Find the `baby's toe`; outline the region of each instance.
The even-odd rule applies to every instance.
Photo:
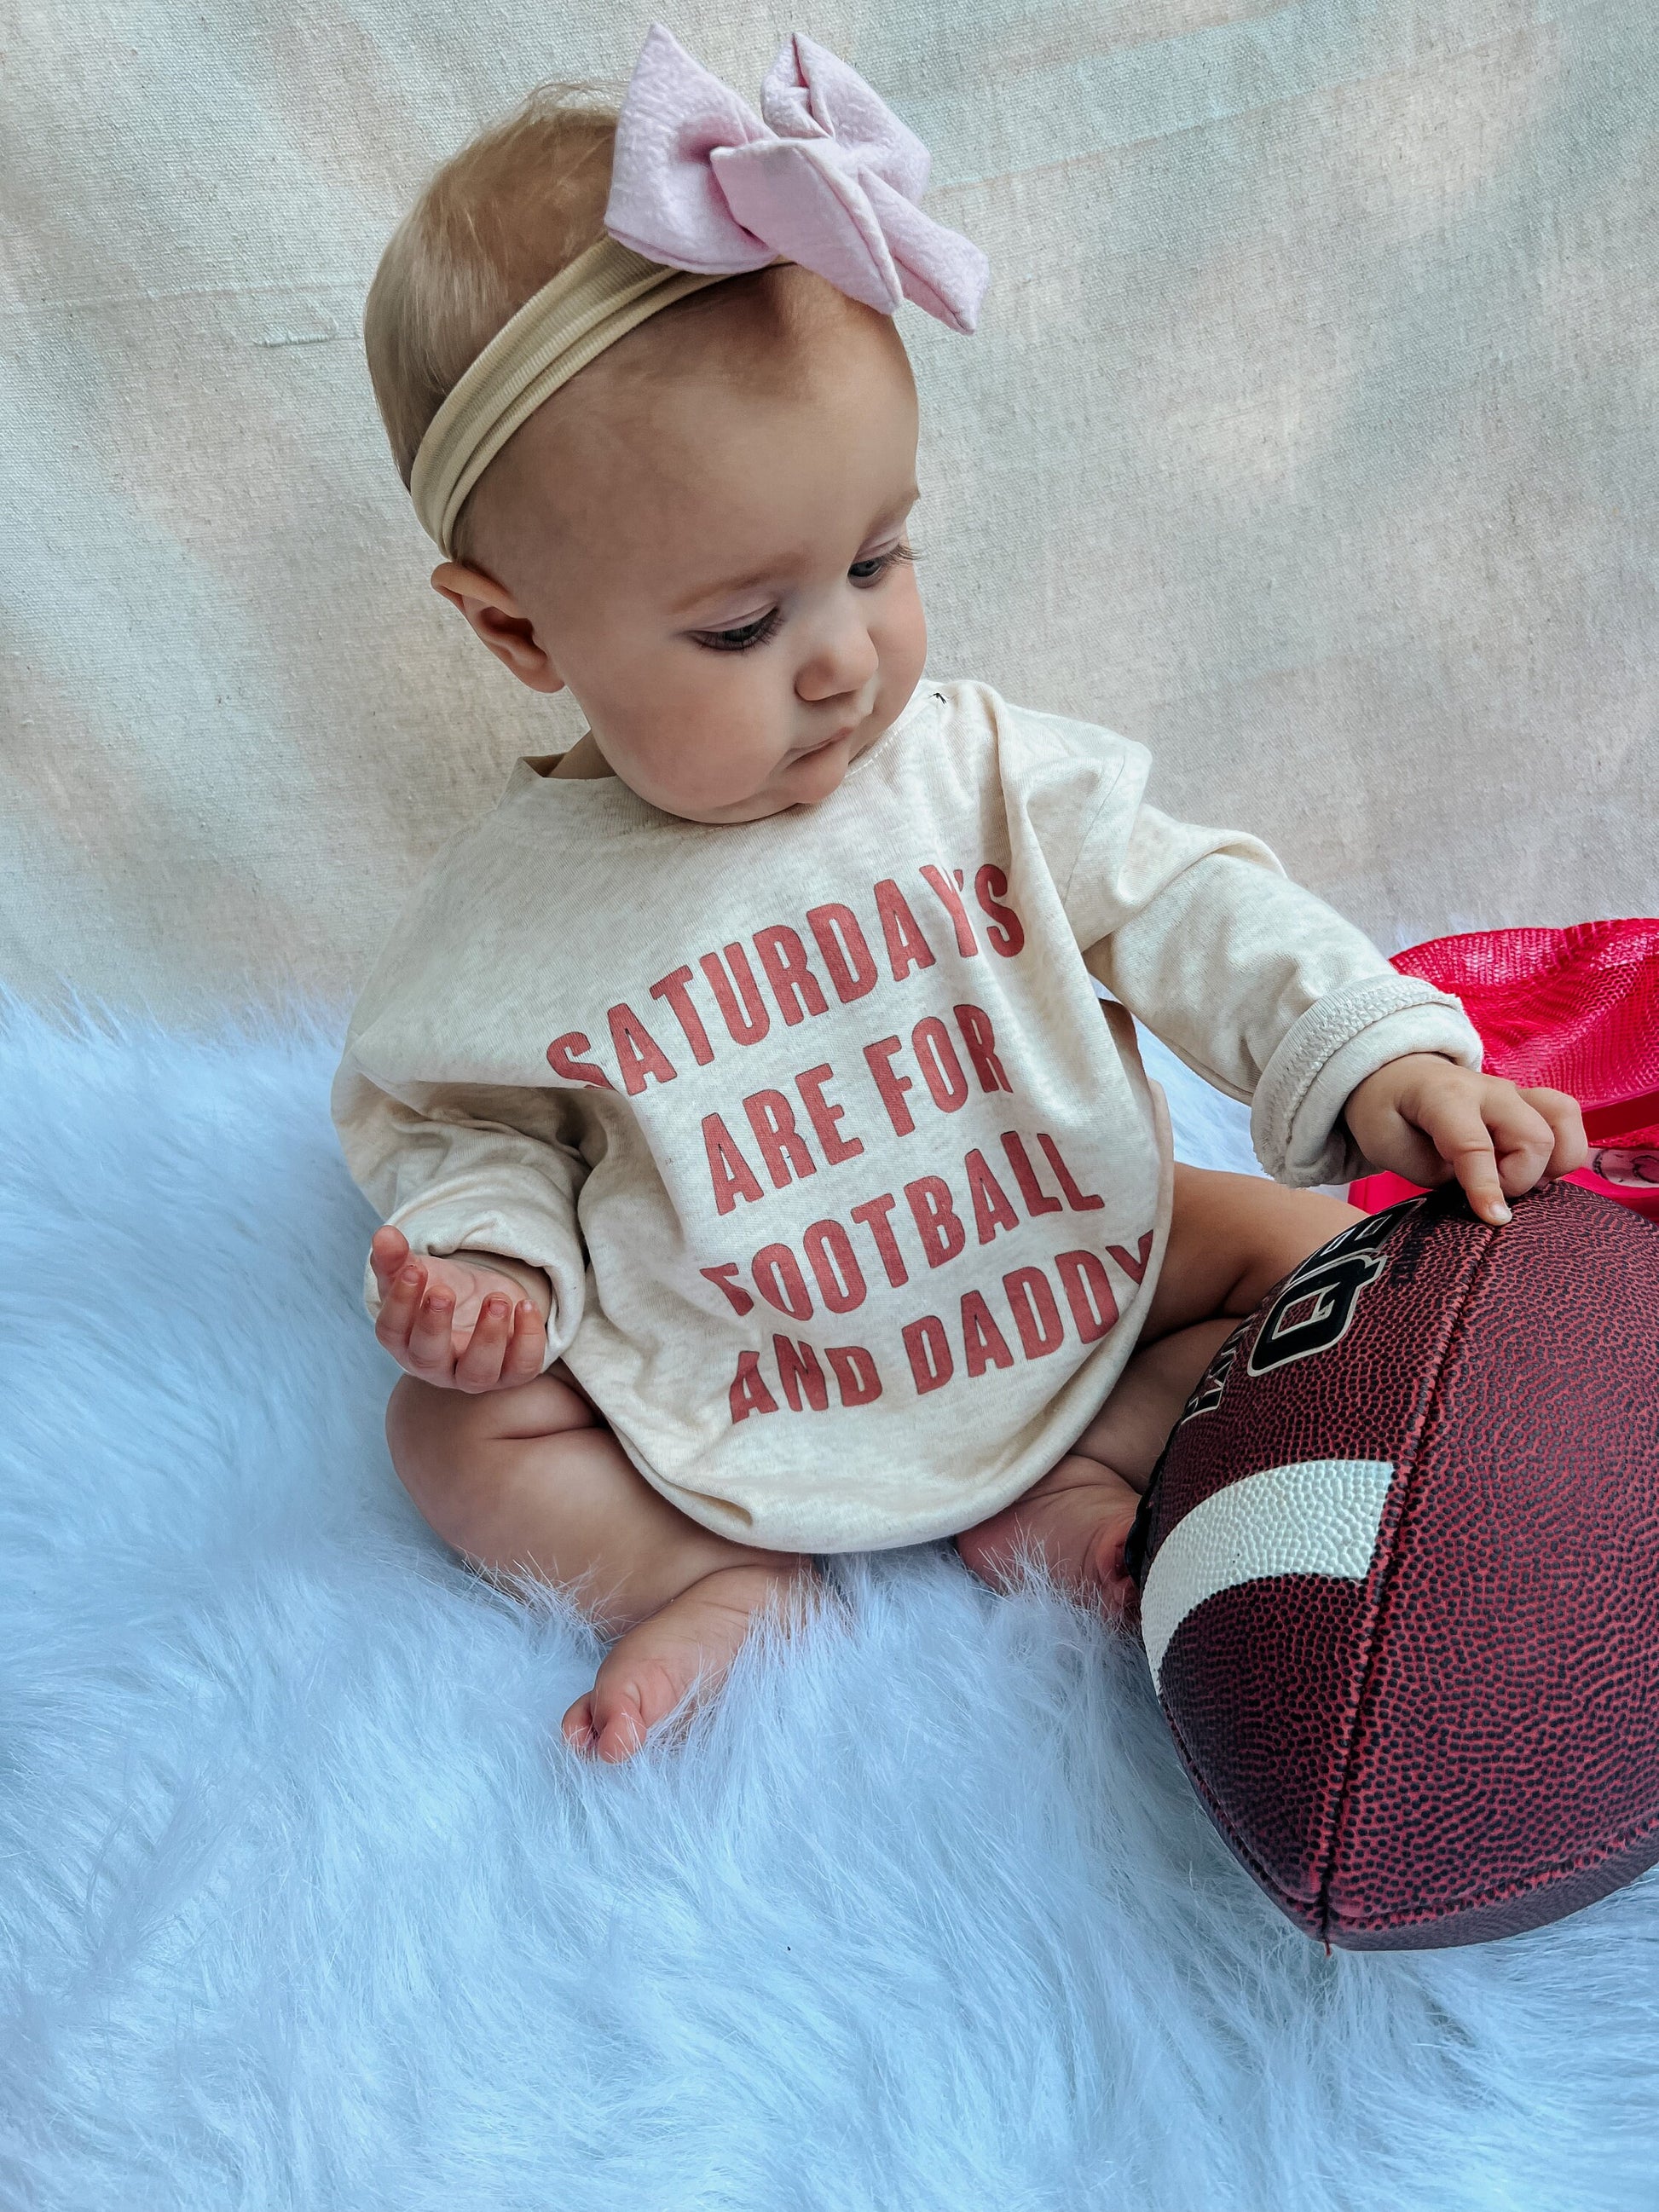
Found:
[[[603,1669],[593,1691],[575,1702],[567,1713],[562,1727],[565,1739],[577,1753],[617,1764],[632,1756],[644,1741],[648,1725],[635,1686],[623,1680],[606,1680]]]
[[[1133,1515],[1126,1517],[1116,1515],[1099,1531],[1093,1549],[1091,1562],[1092,1577],[1100,1595],[1102,1608],[1109,1619],[1127,1626],[1138,1617],[1139,1592],[1126,1566],[1126,1547]]]
[[[678,1709],[697,1676],[696,1655],[674,1650],[668,1659],[657,1659],[646,1653],[618,1649],[600,1669],[593,1693],[592,1706],[597,1748],[601,1759],[623,1761],[639,1749],[649,1732]]]
[[[562,1717],[562,1730],[565,1741],[574,1751],[590,1755],[597,1747],[598,1734],[594,1723],[592,1694],[589,1692],[575,1701]]]
[[[595,1747],[600,1759],[609,1763],[619,1763],[631,1757],[645,1741],[647,1724],[636,1705],[625,1692],[609,1701],[602,1714],[596,1712]]]

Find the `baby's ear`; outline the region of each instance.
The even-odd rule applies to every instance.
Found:
[[[433,589],[465,611],[467,599],[490,600],[498,604],[511,599],[505,588],[483,571],[453,559],[446,559],[433,570],[430,580]]]
[[[514,675],[532,690],[550,694],[564,689],[564,681],[536,638],[533,625],[507,588],[480,570],[447,560],[433,571],[430,580],[433,588],[460,611],[477,635]]]

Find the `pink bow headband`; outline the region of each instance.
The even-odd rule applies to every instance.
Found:
[[[972,332],[989,276],[985,255],[968,240],[921,211],[930,163],[928,152],[849,65],[799,33],[785,43],[763,83],[762,117],[685,52],[661,24],[651,26],[619,112],[605,223],[607,234],[527,301],[470,364],[429,424],[414,463],[410,488],[422,523],[448,556],[460,507],[494,454],[550,393],[646,317],[706,285],[783,260],[800,264],[872,308],[892,313],[906,297],[956,331]]]
[[[955,329],[971,333],[989,276],[986,256],[969,241],[920,211],[931,167],[928,151],[852,68],[799,33],[782,46],[762,86],[762,117],[687,52],[660,24],[653,26],[637,60],[619,118],[605,228],[643,257],[683,269],[725,276],[757,270],[780,257],[811,269],[855,300],[891,313],[905,296]]]

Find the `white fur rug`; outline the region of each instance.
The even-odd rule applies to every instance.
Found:
[[[1328,1958],[1280,1920],[1212,1838],[1167,1744],[1138,1658],[1048,1596],[991,1597],[942,1548],[844,1565],[848,1612],[784,1654],[757,1648],[684,1752],[596,1771],[566,1753],[556,1721],[593,1666],[592,1643],[556,1605],[526,1610],[471,1579],[423,1530],[391,1474],[380,1424],[392,1373],[357,1304],[368,1214],[337,1158],[325,1109],[331,1024],[189,1042],[131,1025],[66,1037],[13,1006],[0,1032],[0,2205],[37,2212],[1624,2212],[1659,2204],[1659,1889],[1649,1881],[1557,1928],[1504,1946],[1418,1958]],[[1190,1157],[1237,1162],[1240,1115],[1173,1069],[1170,1086]]]

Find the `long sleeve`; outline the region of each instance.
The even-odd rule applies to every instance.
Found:
[[[1436,1052],[1474,1070],[1482,1065],[1481,1042],[1457,1000],[1395,969],[1362,933],[1312,893],[1290,880],[1269,848],[1252,836],[1177,822],[1144,800],[1149,757],[1144,747],[1103,732],[1050,722],[1072,762],[1038,778],[1027,810],[1046,850],[1064,863],[1056,876],[1072,927],[1091,974],[1179,1056],[1218,1090],[1252,1103],[1252,1141],[1264,1168],[1281,1182],[1301,1186],[1346,1180],[1366,1168],[1341,1112],[1355,1085],[1389,1061],[1413,1052]],[[1086,787],[1077,771],[1092,751],[1093,780]]]
[[[400,1085],[398,1096],[369,1079],[348,1050],[334,1079],[330,1105],[348,1168],[385,1223],[399,1229],[416,1253],[442,1256],[465,1249],[497,1252],[545,1271],[553,1290],[544,1369],[568,1346],[582,1315],[586,1264],[576,1219],[576,1195],[587,1166],[570,1144],[526,1133],[488,1115],[488,1105],[506,1100],[475,1086],[453,1085]],[[381,1304],[371,1266],[365,1265],[364,1297],[371,1319]]]

